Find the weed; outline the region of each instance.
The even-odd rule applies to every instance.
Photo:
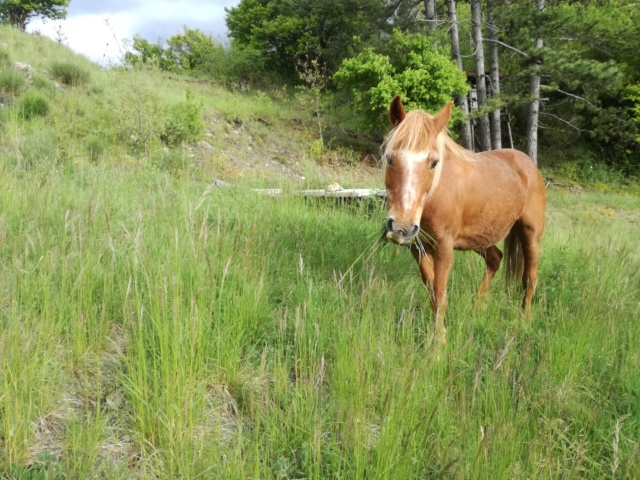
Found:
[[[49,69],[50,74],[62,83],[69,86],[75,87],[87,84],[90,79],[90,73],[83,67],[77,64],[70,62],[65,62],[57,61],[52,63]]]

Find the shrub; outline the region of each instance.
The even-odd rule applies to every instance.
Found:
[[[3,68],[0,72],[0,90],[4,93],[12,95],[17,95],[24,85],[25,81],[22,74],[10,68]]]
[[[42,117],[47,115],[50,110],[50,105],[49,101],[46,97],[39,93],[31,91],[27,91],[18,101],[16,105],[17,110],[20,117],[27,120],[37,117]]]
[[[52,76],[64,84],[75,87],[88,83],[90,79],[90,75],[88,71],[81,67],[73,63],[67,62],[54,62],[51,66],[49,70]]]
[[[204,124],[202,116],[203,105],[201,101],[196,100],[193,92],[187,89],[185,101],[179,103],[169,109],[168,116],[161,135],[162,140],[170,146],[176,146],[182,143],[194,140],[200,136],[204,129]]]
[[[389,40],[385,54],[379,53],[370,47],[365,48],[361,53],[344,61],[334,77],[340,93],[348,99],[353,110],[363,116],[363,126],[375,132],[387,129],[387,123],[384,118],[391,100],[396,94],[400,94],[407,109],[423,108],[429,111],[436,111],[457,94],[466,92],[468,88],[465,76],[448,56],[437,51],[429,38],[423,35],[406,34],[396,30]],[[461,113],[456,109],[453,120],[460,119]]]

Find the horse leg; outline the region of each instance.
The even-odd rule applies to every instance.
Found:
[[[538,275],[538,266],[540,255],[542,232],[530,226],[525,225],[522,229],[521,240],[523,251],[524,263],[524,267],[522,279],[524,290],[522,305],[524,309],[526,321],[530,319],[530,310],[532,298],[536,287]]]
[[[476,251],[485,259],[486,265],[486,269],[479,286],[477,295],[478,299],[484,299],[489,291],[490,285],[500,265],[503,255],[501,251],[494,245],[483,251]]]
[[[444,347],[446,343],[446,330],[444,324],[444,318],[448,307],[447,294],[447,286],[448,278],[453,262],[453,249],[452,245],[448,247],[442,242],[438,245],[438,249],[434,253],[434,271],[433,294],[433,310],[435,318],[435,333],[436,337]]]
[[[426,252],[413,245],[411,247],[411,252],[419,266],[423,282],[428,292],[430,302],[433,310],[435,300],[433,287],[434,281],[434,277],[433,256],[431,252]]]

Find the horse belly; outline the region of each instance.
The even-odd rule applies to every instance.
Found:
[[[463,221],[456,237],[455,248],[459,250],[483,250],[495,245],[504,239],[520,216],[524,207],[525,201],[524,195],[513,195],[508,198],[495,198],[485,203],[478,203],[463,217]]]

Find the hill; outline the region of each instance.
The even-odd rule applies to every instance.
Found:
[[[372,181],[380,181],[375,166],[376,143],[364,139],[354,140],[338,130],[327,141],[332,144],[339,135],[339,148],[319,150],[310,114],[286,97],[276,100],[261,91],[234,93],[210,81],[169,74],[153,68],[104,70],[47,38],[26,34],[3,25],[0,29],[0,95],[3,106],[0,118],[7,132],[0,146],[15,164],[23,163],[35,165],[51,162],[69,167],[85,163],[119,168],[125,166],[148,167],[194,176],[232,181],[237,177],[248,178],[257,184],[277,185],[285,180],[316,188],[338,180],[345,186],[371,186]]]

